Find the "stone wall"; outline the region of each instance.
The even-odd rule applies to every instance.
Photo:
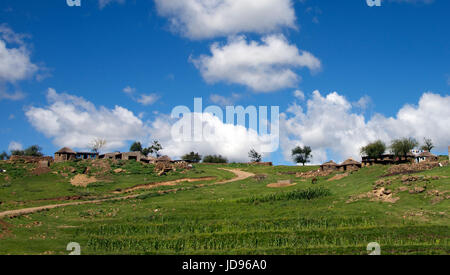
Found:
[[[23,156],[22,156],[11,156],[10,159],[10,161],[22,161],[26,163],[38,163],[42,161],[44,161],[53,162],[53,158],[48,156],[42,157]]]

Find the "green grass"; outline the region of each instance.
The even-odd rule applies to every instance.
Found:
[[[69,254],[65,249],[69,242],[80,242],[82,254],[298,254],[367,254],[366,247],[369,242],[379,242],[383,254],[450,254],[450,237],[449,200],[445,199],[436,202],[427,192],[432,190],[449,191],[450,173],[449,166],[421,172],[416,175],[441,177],[412,183],[407,187],[426,186],[426,192],[415,194],[397,190],[402,187],[401,176],[388,177],[392,184],[386,187],[394,191],[394,196],[401,198],[395,203],[373,201],[364,198],[348,203],[349,197],[366,193],[372,190],[375,182],[385,174],[388,167],[376,166],[362,169],[340,180],[326,181],[334,175],[319,178],[317,185],[295,177],[295,173],[317,169],[317,167],[264,167],[235,164],[223,166],[198,164],[189,172],[181,171],[161,177],[156,176],[150,168],[134,162],[124,162],[112,165],[112,169],[121,168],[127,170],[125,174],[105,173],[106,181],[87,188],[74,188],[61,175],[26,176],[12,180],[9,187],[0,187],[1,212],[8,206],[15,209],[34,205],[27,202],[23,205],[12,204],[19,197],[25,201],[35,198],[56,197],[62,194],[86,193],[103,196],[119,188],[126,188],[140,184],[182,178],[213,176],[220,180],[233,178],[233,174],[217,168],[237,168],[257,174],[266,174],[267,178],[261,182],[252,178],[222,185],[196,185],[215,181],[187,183],[147,190],[136,191],[140,196],[134,199],[61,208],[5,220],[9,225],[9,234],[0,239],[0,254]],[[267,188],[267,184],[289,179],[296,184],[286,188]],[[182,187],[177,193],[161,194],[157,191]],[[5,183],[0,176],[0,186]],[[10,195],[13,189],[17,195]]]

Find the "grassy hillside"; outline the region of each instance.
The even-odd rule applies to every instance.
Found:
[[[36,176],[31,174],[32,166],[1,163],[0,168],[8,171],[0,177],[0,211],[67,202],[76,199],[80,201],[92,200],[96,198],[123,196],[120,192],[132,186],[178,179],[211,177],[215,179],[195,182],[180,182],[174,185],[135,190],[130,193],[140,195],[132,199],[64,207],[22,216],[0,220],[0,254],[67,254],[66,247],[69,242],[80,242],[82,254],[367,254],[366,248],[369,242],[379,242],[383,254],[450,254],[449,184],[450,166],[441,167],[409,175],[386,176],[388,167],[378,166],[362,169],[338,180],[327,181],[336,175],[320,177],[317,184],[312,184],[311,178],[296,177],[295,173],[314,170],[318,167],[258,167],[239,164],[222,166],[229,169],[234,168],[264,176],[259,180],[251,178],[240,181],[217,185],[211,183],[233,178],[233,172],[221,170],[221,166],[198,164],[193,170],[173,172],[159,178],[153,171],[153,167],[134,162],[111,163],[107,170],[100,172],[91,167],[86,173],[100,180],[85,188],[72,186],[69,181],[78,173],[85,173],[90,163],[80,162],[54,165],[51,173]],[[266,187],[281,180],[292,180],[292,186],[277,188]],[[375,197],[372,193],[382,188],[390,195]],[[175,188],[177,192],[158,192]],[[119,168],[126,171],[119,173],[113,171]]]

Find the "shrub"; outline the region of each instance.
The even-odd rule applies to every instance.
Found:
[[[227,158],[223,157],[220,155],[208,155],[203,158],[203,162],[206,163],[228,163],[228,162]]]
[[[252,196],[252,197],[239,200],[239,202],[250,203],[261,203],[274,201],[293,200],[310,200],[331,195],[330,190],[322,187],[317,188],[310,188],[303,190],[295,190],[290,192],[286,192],[278,193],[262,196]]]

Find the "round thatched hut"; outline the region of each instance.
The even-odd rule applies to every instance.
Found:
[[[71,149],[67,147],[64,147],[55,153],[55,162],[62,162],[71,160],[75,160],[76,158],[77,153]]]
[[[341,164],[339,166],[339,170],[342,171],[354,171],[359,169],[363,166],[362,165],[361,163],[356,161],[351,158],[349,159],[348,159]]]
[[[331,160],[331,161],[325,163],[320,166],[321,170],[324,171],[334,171],[338,169],[338,164],[335,163],[335,162]]]

